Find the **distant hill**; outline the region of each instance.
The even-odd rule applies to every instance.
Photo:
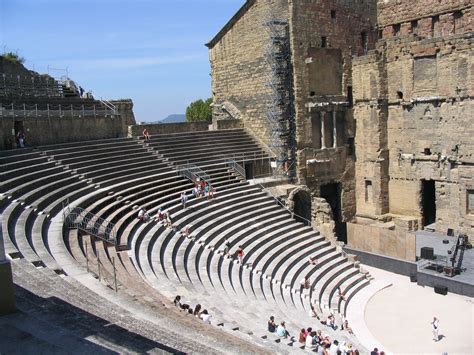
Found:
[[[184,122],[186,121],[186,117],[185,114],[172,114],[157,122],[158,123],[175,123]]]

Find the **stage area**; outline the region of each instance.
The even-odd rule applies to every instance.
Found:
[[[474,354],[474,299],[450,293],[446,296],[435,294],[433,288],[419,286],[415,283],[411,283],[409,278],[372,267],[364,266],[377,279],[383,279],[393,283],[393,285],[379,292],[368,302],[365,312],[365,318],[368,328],[376,339],[385,346],[385,352],[400,354],[426,354],[430,353],[441,354]],[[434,342],[430,323],[434,316],[438,317],[440,321],[439,329],[440,341]]]

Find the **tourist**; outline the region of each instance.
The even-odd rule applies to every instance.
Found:
[[[26,137],[23,131],[24,130],[20,130],[17,135],[18,145],[19,143],[20,148],[25,148],[25,143]]]
[[[146,209],[142,207],[139,211],[138,214],[138,219],[143,222],[144,222],[148,221],[149,217],[149,215],[146,210]]]
[[[318,261],[316,257],[309,257],[308,261],[309,263],[309,264],[313,265],[317,265],[318,263]]]
[[[208,200],[210,199],[209,190],[210,192],[209,184],[206,184],[205,187],[205,195],[206,195]]]
[[[333,314],[330,314],[327,318],[326,322],[325,324],[330,327],[334,329],[335,330],[337,330],[337,326],[335,320],[335,318]]]
[[[184,227],[181,231],[182,236],[184,236],[184,237],[192,239],[190,236],[189,227],[188,225]]]
[[[283,320],[278,327],[277,326],[276,332],[279,337],[289,338],[287,337],[291,335],[289,333],[286,329],[285,323]]]
[[[315,308],[314,305],[311,305],[310,316],[314,318],[314,317],[318,319],[319,320],[320,318],[317,313]]]
[[[243,247],[241,246],[239,246],[236,252],[236,256],[237,258],[239,263],[242,264],[243,264],[243,260],[244,254]]]
[[[211,324],[210,318],[211,320],[211,315],[209,315],[207,310],[205,308],[200,315],[200,317],[203,321],[203,322],[207,324]]]
[[[306,275],[300,282],[301,287],[305,289],[309,289],[310,287],[310,280]]]
[[[342,291],[340,285],[338,288],[338,294],[339,298],[345,301],[346,299],[344,293]]]
[[[303,327],[300,331],[299,336],[299,342],[304,344],[306,340],[307,337],[307,333],[305,329]]]
[[[180,198],[183,209],[187,208],[186,207],[188,197],[187,196],[185,192],[182,192]]]
[[[437,342],[438,340],[439,342],[439,320],[436,318],[438,317],[434,317],[432,322],[431,322],[433,334],[433,340]]]
[[[338,340],[334,340],[329,349],[329,353],[332,354],[336,354],[339,346],[339,344]]]
[[[316,333],[314,332],[312,332],[308,334],[305,339],[305,349],[308,350],[314,350],[315,348],[315,341],[314,336]]]
[[[192,194],[193,198],[199,197],[198,196],[198,188],[196,185],[192,190]]]
[[[155,221],[162,221],[163,219],[163,213],[161,208],[159,208],[157,212],[155,217]]]
[[[225,246],[223,251],[223,255],[226,256],[228,257],[226,258],[230,258],[231,257],[230,252],[231,245],[229,241],[226,241]]]
[[[201,196],[204,197],[205,195],[205,193],[206,183],[204,179],[202,180],[201,181],[200,186]]]
[[[178,295],[174,298],[173,303],[174,305],[178,307],[181,307],[181,297],[182,296]]]
[[[150,135],[147,129],[148,128],[144,128],[143,132],[142,133],[144,139],[146,140],[150,140]]]
[[[375,347],[373,351],[371,351],[370,355],[379,355],[378,348]]]
[[[193,310],[190,306],[190,308],[188,308],[188,313],[192,315],[193,315]]]
[[[173,228],[172,222],[169,211],[165,211],[164,214],[164,226],[171,229]]]
[[[201,305],[199,304],[198,303],[195,307],[194,312],[194,316],[199,317],[201,313]]]
[[[212,199],[214,199],[215,195],[215,189],[211,184],[209,192],[209,197]]]
[[[343,324],[342,327],[342,329],[348,331],[349,334],[353,334],[353,332],[350,326],[349,325],[348,320],[346,319]]]
[[[270,316],[270,319],[268,321],[268,331],[272,333],[274,333],[276,330],[277,326],[275,321],[274,316]]]

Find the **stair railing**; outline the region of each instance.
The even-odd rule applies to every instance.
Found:
[[[246,174],[245,169],[242,165],[238,164],[235,160],[231,159],[229,159],[226,161],[226,165],[230,168],[234,170],[234,171],[245,179],[246,178]]]

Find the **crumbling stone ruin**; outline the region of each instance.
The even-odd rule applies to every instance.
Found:
[[[26,144],[30,147],[42,145],[97,139],[125,137],[128,132],[127,127],[136,123],[133,112],[133,103],[131,99],[111,100],[95,99],[91,93],[86,91],[66,75],[60,78],[55,78],[46,74],[40,74],[25,67],[19,62],[13,62],[0,55],[0,150],[18,148],[18,143],[16,138],[19,132],[24,132],[26,136]]]
[[[241,119],[245,127],[271,148],[275,140],[283,136],[288,152],[289,167],[297,183],[308,186],[314,196],[325,198],[331,207],[338,239],[347,242],[351,247],[402,258],[413,258],[414,238],[409,232],[428,227],[444,233],[449,227],[474,236],[473,106],[472,102],[474,77],[473,52],[473,13],[471,0],[446,1],[372,0],[350,1],[346,0],[304,1],[278,0],[248,0],[209,43],[215,119]],[[289,45],[288,64],[279,67],[269,60],[269,49],[284,42]],[[271,78],[282,74],[282,68],[290,71],[291,81],[286,87],[288,94],[273,95]],[[288,120],[287,127],[277,132],[269,122],[269,110],[276,100],[278,105],[291,106],[281,110],[280,121]],[[285,31],[272,31],[270,25],[285,27]]]

